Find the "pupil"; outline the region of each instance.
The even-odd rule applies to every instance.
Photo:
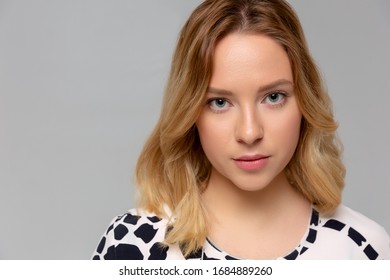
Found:
[[[223,106],[224,104],[224,100],[222,99],[218,99],[217,102],[218,107],[219,106]]]

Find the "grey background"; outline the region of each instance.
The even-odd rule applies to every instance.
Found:
[[[109,221],[115,216],[134,206],[135,190],[133,180],[133,170],[142,145],[158,118],[162,94],[178,32],[189,14],[202,1],[198,0],[131,1],[73,0],[69,1],[49,0],[1,0],[0,6],[0,259],[89,259]],[[345,145],[345,162],[348,169],[344,203],[377,221],[390,231],[389,207],[390,101],[390,2],[386,0],[366,1],[345,0],[341,1],[294,1],[289,1],[299,14],[312,52],[322,71],[334,103],[336,117],[340,124],[339,133]]]

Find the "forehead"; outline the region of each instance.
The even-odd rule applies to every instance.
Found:
[[[289,58],[283,47],[273,39],[267,36],[258,34],[237,33],[233,33],[228,35],[219,41],[215,48],[213,58],[213,65],[211,83],[217,79],[225,78],[230,79],[252,78],[261,83],[272,82],[275,78],[288,80],[292,81],[292,72]]]

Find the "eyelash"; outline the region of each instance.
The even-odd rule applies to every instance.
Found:
[[[267,96],[263,99],[264,101],[265,102],[273,108],[277,108],[281,107],[285,104],[287,95],[286,93],[278,91],[274,91],[276,92],[272,92],[266,95]],[[278,95],[281,99],[282,97],[281,101],[274,103],[268,103],[266,102],[271,95]]]
[[[222,101],[226,102],[226,104],[230,105],[229,101],[227,99],[223,98],[218,98],[218,97],[216,98],[211,98],[207,100],[207,103],[209,107],[213,112],[218,113],[222,113],[227,110],[227,108],[217,109],[216,109],[212,107],[212,103],[216,101]]]
[[[278,108],[282,107],[285,103],[288,96],[285,92],[276,91],[267,94],[262,101],[262,103],[264,103],[268,105],[272,108]],[[225,98],[219,97],[215,97],[217,98],[211,98],[207,100],[207,104],[212,111],[216,113],[222,113],[228,109],[229,108],[225,108],[228,104],[230,108],[230,102]],[[226,104],[223,109],[219,109],[213,108],[213,104],[212,103],[216,101],[223,101],[227,103]],[[272,95],[278,95],[278,97],[282,99],[281,100],[275,103],[269,101],[267,102]]]

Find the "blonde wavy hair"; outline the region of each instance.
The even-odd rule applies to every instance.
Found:
[[[196,8],[182,28],[173,57],[170,74],[165,91],[161,114],[157,124],[143,148],[136,167],[136,179],[140,194],[140,207],[166,218],[175,217],[165,239],[166,244],[179,244],[184,254],[188,255],[196,251],[204,244],[207,234],[207,220],[201,199],[201,194],[208,182],[211,166],[201,147],[195,123],[205,102],[204,98],[212,73],[212,59],[215,46],[226,35],[233,32],[267,35],[283,46],[290,60],[298,103],[303,116],[300,137],[296,151],[285,171],[292,185],[321,212],[330,213],[339,205],[344,184],[345,169],[341,159],[341,146],[336,135],[337,124],[333,117],[331,101],[324,87],[318,70],[310,55],[301,25],[297,16],[289,4],[281,0],[206,0]]]

